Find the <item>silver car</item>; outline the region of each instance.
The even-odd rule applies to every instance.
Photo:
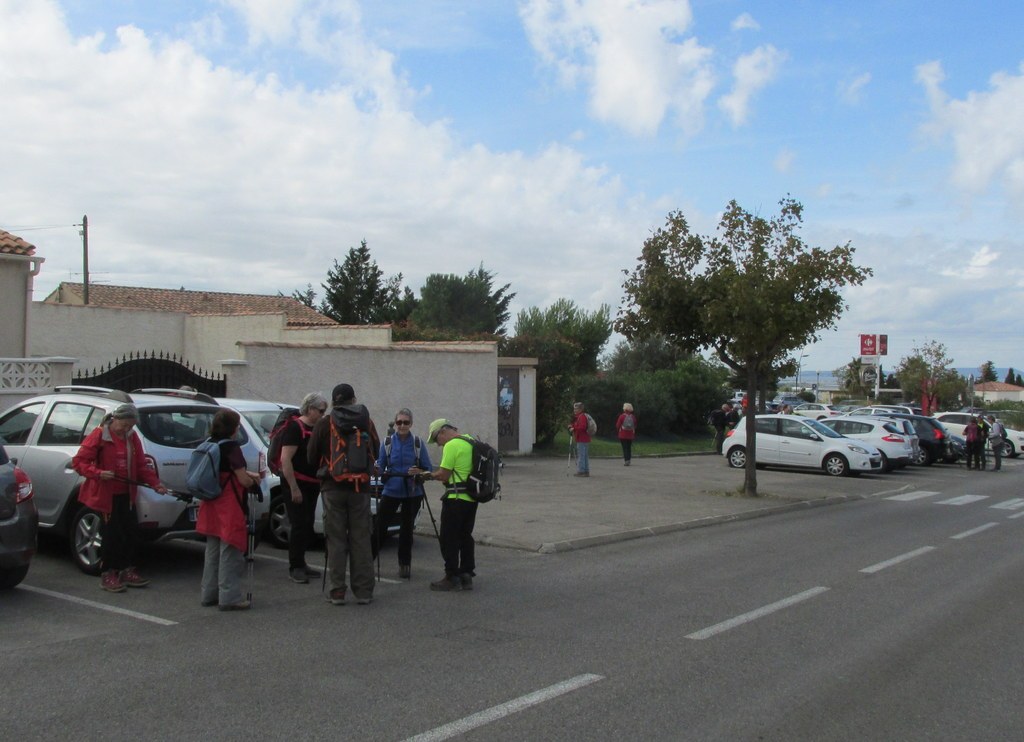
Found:
[[[67,536],[74,562],[86,573],[97,574],[100,568],[100,514],[79,504],[77,494],[83,478],[71,468],[71,461],[86,436],[118,405],[129,400],[137,406],[140,416],[137,427],[147,459],[163,483],[173,492],[186,493],[185,475],[191,451],[207,437],[212,418],[219,408],[209,396],[204,399],[141,393],[128,394],[114,390],[82,387],[58,387],[54,393],[33,397],[0,414],[0,438],[5,442],[8,454],[33,480],[40,529]],[[147,487],[139,487],[136,505],[140,537],[146,541],[193,537],[198,503],[187,503],[173,494],[161,495]],[[256,441],[258,437],[244,417],[238,435],[248,469],[262,471],[265,467],[265,457]],[[254,515],[260,522],[266,519],[270,501],[265,480],[263,502],[255,502]]]
[[[4,448],[0,444],[0,589],[9,589],[19,584],[27,575],[36,547],[38,517],[33,498],[32,483],[26,473],[11,462]]]
[[[879,450],[882,458],[882,470],[887,473],[895,468],[903,468],[913,462],[914,450],[912,440],[904,431],[904,421],[898,421],[876,416],[849,416],[826,419],[821,421],[823,425],[846,437],[865,441]]]

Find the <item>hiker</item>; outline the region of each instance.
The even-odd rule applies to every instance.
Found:
[[[622,448],[624,461],[624,466],[630,466],[632,444],[635,437],[636,427],[637,421],[633,406],[629,403],[623,403],[622,412],[618,418],[615,425],[620,443]]]
[[[332,409],[317,422],[307,446],[308,462],[317,468],[324,508],[324,528],[327,546],[330,589],[327,600],[333,605],[345,605],[347,588],[345,576],[347,564],[353,593],[359,605],[369,604],[372,600],[374,585],[369,473],[373,465],[373,453],[379,449],[380,441],[366,405],[358,404],[352,385],[341,383],[332,390]],[[365,461],[349,471],[344,461],[359,452],[347,450],[350,443],[364,447]]]
[[[586,414],[583,402],[576,402],[573,406],[573,420],[568,429],[576,444],[577,452],[577,471],[573,476],[582,477],[589,477],[589,444],[591,440],[591,435],[589,431],[589,424],[590,416]]]
[[[992,450],[994,461],[993,471],[997,471],[1001,470],[1001,464],[1003,447],[1003,443],[1005,436],[1005,429],[1001,422],[998,421],[994,415],[990,414],[988,418],[990,428],[988,435],[988,441]],[[984,440],[981,445],[984,446]]]
[[[708,418],[708,423],[714,428],[715,432],[713,443],[716,453],[721,454],[724,442],[726,428],[728,427],[733,408],[731,404],[727,402],[718,409],[711,412]]]
[[[437,591],[472,590],[475,573],[475,542],[472,535],[479,503],[460,490],[459,484],[466,482],[473,467],[473,447],[464,437],[460,437],[458,429],[451,421],[443,418],[432,421],[429,427],[428,443],[435,443],[442,448],[441,461],[437,470],[414,467],[408,469],[409,473],[422,475],[424,479],[436,480],[445,483],[445,492],[442,498],[441,522],[439,536],[445,571],[444,577],[430,584],[430,589]]]
[[[983,454],[985,442],[981,437],[981,429],[978,424],[977,418],[972,416],[964,429],[963,435],[965,440],[965,445],[967,457],[967,461],[966,465],[967,469],[973,469],[981,470],[982,466]]]
[[[86,479],[79,489],[78,501],[101,514],[102,522],[100,527],[101,588],[109,592],[124,592],[126,587],[141,588],[151,582],[140,575],[134,565],[138,538],[138,520],[134,506],[137,495],[137,484],[145,484],[161,494],[168,492],[152,468],[148,466],[140,438],[133,428],[140,417],[134,404],[123,403],[105,416],[97,427],[83,441],[72,461],[72,468]]]
[[[389,434],[380,448],[377,461],[383,484],[377,513],[380,531],[378,535],[378,550],[388,524],[398,509],[401,515],[398,550],[399,578],[411,579],[411,556],[415,521],[425,494],[422,481],[409,473],[411,466],[431,472],[432,466],[427,448],[411,431],[413,416],[409,408],[401,408],[394,417],[394,432]]]
[[[222,408],[214,414],[210,430],[210,439],[220,441],[219,478],[223,493],[215,499],[201,501],[196,524],[196,532],[206,536],[205,558],[201,587],[201,606],[219,606],[220,611],[243,610],[250,608],[250,602],[242,597],[242,589],[248,537],[247,516],[247,491],[261,482],[259,473],[247,471],[245,458],[239,444],[235,439],[240,423],[240,415],[234,409]]]
[[[287,421],[281,432],[281,451],[280,468],[285,507],[291,527],[288,540],[289,576],[292,581],[301,584],[307,584],[311,576],[320,576],[320,571],[306,564],[306,554],[314,535],[313,528],[317,501],[320,491],[320,481],[316,475],[317,467],[309,463],[307,452],[308,441],[315,425],[325,415],[328,405],[327,401],[321,393],[310,393],[305,396],[300,404],[299,415]]]

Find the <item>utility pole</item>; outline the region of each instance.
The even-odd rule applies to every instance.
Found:
[[[89,305],[89,265],[88,260],[89,256],[88,251],[88,220],[87,215],[83,215],[81,226],[82,226],[81,234],[83,239],[83,301],[85,305]]]

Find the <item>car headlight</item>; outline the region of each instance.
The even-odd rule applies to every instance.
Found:
[[[867,455],[871,455],[868,450],[862,447],[854,445],[847,446],[850,451],[860,454]]]

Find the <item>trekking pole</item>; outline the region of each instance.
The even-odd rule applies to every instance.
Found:
[[[377,526],[377,547],[376,551],[377,581],[379,583],[381,579],[380,566],[380,554],[383,538],[382,533],[384,528],[383,519],[381,511],[381,487],[379,478],[377,484],[373,485],[374,496],[376,500]]]
[[[423,500],[426,505],[430,519],[432,523],[436,538],[437,538],[439,543],[440,543],[439,531],[435,520],[429,503],[429,499],[427,495],[424,486],[424,491]]]
[[[262,502],[262,492],[257,489],[250,488],[247,492],[248,502],[248,519],[247,528],[248,550],[247,559],[248,581],[248,591],[247,598],[251,607],[253,598],[254,578],[254,571],[256,540],[256,529],[255,506],[256,499],[258,493]],[[258,484],[254,486],[258,488]]]
[[[166,487],[166,494],[186,503],[191,503],[194,499],[191,493],[175,491]],[[133,485],[151,488],[151,486],[147,483],[124,476],[116,475],[113,477],[117,481]]]

